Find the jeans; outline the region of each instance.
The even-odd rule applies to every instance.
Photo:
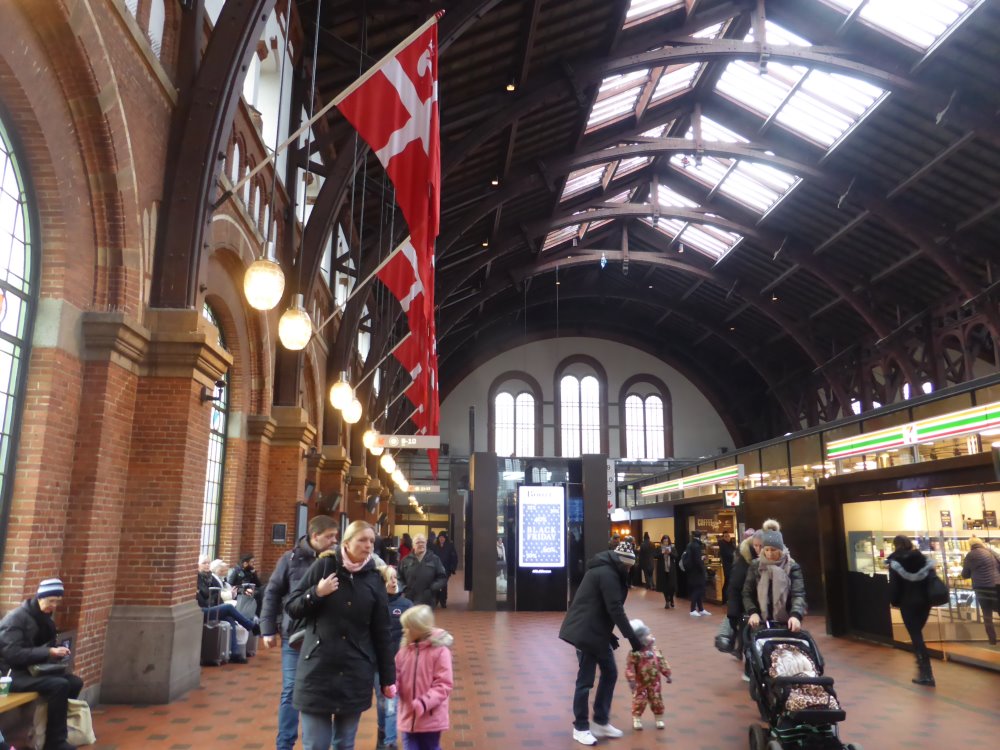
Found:
[[[600,656],[577,650],[578,670],[573,703],[574,719],[574,728],[582,731],[590,728],[588,703],[590,691],[594,683],[596,668],[601,669],[594,701],[593,717],[595,724],[604,725],[608,723],[615,684],[617,679],[617,668],[611,647],[609,644],[606,650]]]
[[[706,590],[707,584],[703,582],[699,583],[691,584],[689,592],[690,602],[690,611],[704,611],[703,600]]]
[[[47,704],[48,711],[47,716],[45,748],[54,748],[67,741],[67,700],[78,698],[84,682],[77,676],[70,674],[55,676],[35,677],[22,673],[14,673],[10,692],[38,692]]]
[[[355,744],[355,738],[361,717],[361,713],[332,715],[301,712],[303,750],[326,750],[331,747],[335,750],[354,750]]]
[[[276,744],[277,750],[293,750],[297,737],[298,731],[299,713],[292,704],[297,664],[300,653],[294,649],[283,638],[281,647],[282,669],[282,687],[278,712],[278,730]]]
[[[397,698],[388,699],[381,693],[381,689],[378,672],[376,672],[374,682],[374,688],[376,696],[377,716],[377,724],[378,730],[383,736],[383,744],[397,744],[397,732],[396,709],[398,709]],[[391,714],[387,715],[386,710],[391,703],[393,710]]]
[[[929,654],[922,633],[923,628],[929,617],[930,608],[926,606],[900,607],[901,614],[904,625],[911,639],[915,655],[919,663],[929,660]]]
[[[403,732],[403,750],[441,750],[440,742],[441,732],[429,732],[413,733]]]
[[[982,612],[986,633],[990,644],[997,645],[997,634],[993,620],[993,613],[998,609],[997,592],[997,588],[992,589],[975,588],[976,599]]]
[[[234,626],[230,628],[230,641],[231,653],[235,653],[237,649],[237,639],[236,635],[235,624],[238,623],[249,632],[253,632],[255,625],[253,621],[241,614],[233,604],[227,603],[206,608],[202,608],[204,615],[204,620],[208,621],[215,617],[220,621],[228,622]]]

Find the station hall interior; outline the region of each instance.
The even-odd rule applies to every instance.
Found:
[[[739,748],[758,717],[737,661],[712,646],[725,612],[721,542],[776,518],[805,579],[807,619],[848,716],[839,726],[846,742],[890,748],[978,740],[999,730],[1000,652],[981,590],[962,574],[973,545],[1000,553],[1000,30],[1000,1],[983,0],[0,0],[0,616],[35,595],[40,581],[58,577],[66,588],[55,621],[92,710],[98,748],[271,747],[277,729],[282,657],[264,646],[245,664],[204,665],[196,576],[201,556],[235,567],[250,554],[264,583],[317,516],[371,523],[394,563],[404,536],[448,534],[458,558],[438,624],[456,636],[451,726],[441,746],[571,747],[574,651],[557,633],[591,560],[615,537],[704,543],[709,573],[705,618],[689,617],[683,571],[674,610],[634,572],[625,610],[649,623],[676,676],[665,689],[667,728],[626,734],[621,747]],[[432,129],[406,137],[429,146],[432,228],[415,224],[398,160],[367,142],[348,105],[382,63],[428,27],[436,39],[416,65],[436,75],[424,110]],[[933,691],[913,683],[913,640],[890,596],[888,561],[897,535],[908,535],[948,588],[923,629],[938,681]],[[555,513],[559,557],[538,564],[524,521],[531,504]],[[0,733],[23,730],[36,706],[0,696]],[[623,649],[612,718],[630,733]],[[385,271],[414,259],[413,303]],[[374,708],[363,714],[357,746],[375,745]],[[431,333],[416,346],[416,316],[425,315]]]

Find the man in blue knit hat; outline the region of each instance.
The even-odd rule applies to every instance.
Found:
[[[12,677],[11,692],[38,692],[48,704],[48,710],[44,750],[76,750],[67,741],[67,700],[78,697],[83,685],[81,678],[68,673],[66,661],[70,655],[70,648],[56,645],[57,630],[53,616],[64,595],[63,582],[56,577],[41,581],[34,597],[26,600],[17,608],[9,612],[0,623],[0,669],[5,675],[9,671]]]

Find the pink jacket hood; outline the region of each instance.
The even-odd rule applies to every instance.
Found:
[[[449,696],[453,687],[452,657],[450,647],[453,642],[452,636],[444,630],[434,629],[430,636],[416,643],[412,643],[400,649],[396,656],[398,698],[397,723],[400,732],[434,732],[447,730],[449,726]]]

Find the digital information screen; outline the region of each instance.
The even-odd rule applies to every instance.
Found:
[[[518,492],[519,568],[561,568],[565,566],[566,527],[565,514],[565,488],[561,486],[519,486]]]

